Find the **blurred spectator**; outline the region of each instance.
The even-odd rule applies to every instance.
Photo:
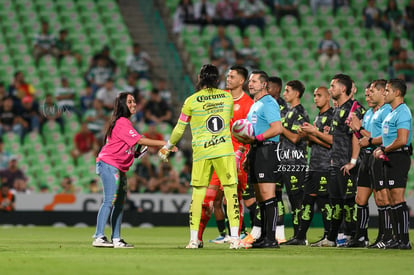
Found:
[[[7,168],[1,171],[0,172],[1,185],[7,185],[11,188],[10,189],[14,188],[14,184],[16,179],[26,179],[26,177],[24,173],[18,166],[18,161],[16,156],[10,156]]]
[[[167,103],[171,105],[172,103],[172,94],[170,90],[169,90],[167,86],[167,82],[165,78],[159,78],[157,82],[157,88],[159,91],[161,98],[165,100]]]
[[[178,193],[183,194],[188,193],[189,189],[190,189],[191,179],[191,170],[192,170],[191,166],[191,162],[186,161],[184,165],[181,171],[180,170],[179,179],[180,185],[178,189]]]
[[[96,139],[93,133],[88,129],[88,125],[86,122],[82,122],[81,127],[78,133],[75,134],[74,139],[74,147],[71,152],[71,156],[73,157],[75,165],[79,164],[78,163],[78,158],[86,154],[91,154],[94,156],[96,155],[98,147]]]
[[[64,120],[62,116],[62,112],[59,108],[55,101],[55,100],[52,94],[48,93],[45,95],[45,99],[43,103],[42,105],[41,103],[40,110],[42,115],[41,128],[41,132],[43,132],[43,128],[46,123],[54,121],[55,122],[59,124],[60,130],[63,135],[64,131]]]
[[[313,16],[315,16],[317,15],[317,11],[320,6],[328,6],[333,7],[333,0],[310,0],[310,5],[312,12]]]
[[[15,196],[10,189],[10,186],[9,186],[5,184],[1,184],[1,188],[0,193],[1,191],[0,198],[0,211],[5,212],[10,212],[15,210]]]
[[[194,23],[194,7],[192,1],[193,0],[180,0],[174,13],[173,18],[173,31],[176,35],[177,34],[181,32],[185,24],[190,23]]]
[[[226,30],[224,26],[218,26],[217,29],[217,33],[211,40],[209,45],[208,52],[210,59],[213,59],[213,57],[217,56],[217,52],[221,49],[222,45],[222,40],[226,40],[227,41],[230,48],[234,48],[234,44],[232,39],[228,36],[226,34]]]
[[[21,123],[23,127],[23,134],[26,134],[33,131],[40,132],[41,115],[40,115],[38,103],[33,100],[34,99],[28,96],[27,96],[22,99],[22,109],[20,114],[22,119]]]
[[[76,190],[73,184],[72,180],[69,176],[65,176],[62,180],[60,184],[60,188],[61,188],[59,192],[61,194],[73,194],[77,193],[78,190]]]
[[[99,140],[103,140],[104,136],[102,134],[102,129],[104,129],[107,121],[109,121],[109,115],[107,111],[103,108],[103,103],[99,99],[95,99],[93,102],[93,106],[87,110],[84,116],[84,121],[87,122],[87,128],[94,134],[96,139],[99,141]]]
[[[98,180],[96,179],[91,179],[88,186],[89,192],[89,194],[98,194],[102,193],[102,189],[100,188],[98,184]]]
[[[0,107],[3,103],[3,100],[8,96],[7,93],[5,85],[5,83],[0,81]]]
[[[81,116],[81,112],[76,108],[75,103],[75,98],[76,94],[74,89],[69,86],[69,82],[67,77],[62,77],[60,86],[56,88],[55,93],[56,102],[59,109],[63,112],[74,112],[78,117],[79,120]]]
[[[404,27],[403,14],[401,10],[398,7],[396,0],[388,0],[387,5],[387,6],[384,13],[386,22],[385,24],[390,26],[390,31],[397,36],[400,36]]]
[[[142,51],[141,47],[138,43],[134,43],[133,46],[133,53],[127,57],[126,62],[127,71],[127,75],[131,73],[135,73],[137,78],[139,79],[143,78],[148,79],[150,78],[150,71],[152,67],[152,64],[151,59],[148,53],[144,51]]]
[[[52,55],[57,58],[58,53],[57,49],[55,47],[55,38],[53,34],[49,31],[49,24],[46,20],[42,20],[41,25],[41,32],[35,35],[34,40],[34,50],[33,52],[36,64],[37,65],[39,65],[39,61],[41,57],[48,54]]]
[[[156,168],[154,164],[150,162],[150,156],[151,155],[147,154],[142,157],[142,159],[137,164],[135,167],[135,171],[134,172],[136,184],[137,185],[135,188],[140,190],[140,192],[146,192],[148,188],[148,183],[150,179],[156,176]]]
[[[389,34],[390,27],[384,21],[384,15],[380,8],[379,9],[376,5],[376,0],[368,0],[367,6],[364,7],[362,13],[365,28],[371,28],[376,27],[384,29],[387,34],[388,36]]]
[[[117,65],[114,59],[110,55],[110,47],[107,45],[105,45],[101,50],[101,51],[95,54],[92,58],[90,62],[90,68],[96,67],[99,60],[102,59],[104,62],[104,67],[108,68],[110,71],[111,76],[115,74],[117,69]]]
[[[22,71],[15,71],[13,81],[8,88],[8,92],[10,96],[12,96],[16,104],[24,97],[27,96],[34,98],[35,96],[36,91],[34,87],[29,83],[25,82],[25,77]]]
[[[218,1],[215,8],[215,12],[216,20],[219,25],[231,25],[229,24],[239,25],[238,18],[237,19],[238,13],[238,1],[224,0],[220,1]]]
[[[103,87],[98,90],[96,95],[96,99],[100,100],[103,104],[104,109],[108,111],[112,111],[114,107],[114,103],[117,97],[120,92],[115,86],[114,79],[110,78],[108,78],[105,83]]]
[[[318,59],[320,67],[323,71],[327,64],[331,68],[335,68],[336,65],[340,64],[340,60],[339,56],[340,52],[340,47],[339,43],[332,39],[332,34],[331,30],[327,30],[324,32],[324,36],[323,38],[320,42],[318,46],[318,51],[319,57]]]
[[[213,58],[217,59],[218,61],[218,65],[219,69],[223,71],[227,71],[227,69],[230,65],[235,63],[236,57],[236,52],[234,47],[230,44],[228,40],[222,38],[221,42],[220,47],[215,50]]]
[[[158,192],[166,194],[167,193],[172,193],[177,191],[180,185],[178,173],[174,170],[169,162],[163,162],[161,165],[160,169],[158,172],[156,177],[151,178],[148,184],[148,191],[152,193],[158,193]]]
[[[41,186],[40,184],[39,191],[41,193],[49,193],[50,191],[50,189],[48,185],[46,184],[42,184]]]
[[[250,71],[259,67],[259,57],[257,49],[251,44],[250,39],[248,36],[243,36],[242,41],[242,48],[237,51],[241,56],[244,60],[244,62],[243,66],[247,68]]]
[[[92,87],[86,85],[84,91],[80,97],[80,102],[81,112],[84,112],[90,108],[92,108],[94,99],[95,99]]]
[[[23,126],[21,123],[21,118],[18,114],[18,110],[15,106],[12,98],[10,97],[6,97],[3,101],[3,102],[2,106],[0,106],[0,136],[7,132],[13,132],[20,137],[22,137],[23,131]]]
[[[399,54],[398,59],[395,60],[394,66],[396,77],[404,80],[407,82],[413,82],[414,80],[414,63],[408,59],[408,57],[407,50],[403,49],[404,50],[401,50]]]
[[[167,103],[166,101],[162,99],[159,93],[158,89],[154,88],[151,93],[150,98],[146,104],[144,108],[144,112],[145,120],[146,123],[167,123],[172,124],[172,113],[171,108]]]
[[[150,123],[149,122],[147,131],[144,133],[142,134],[147,138],[148,138],[156,140],[164,140],[163,134],[158,131],[155,123]],[[158,148],[154,147],[148,147],[148,152],[151,154],[155,154],[158,152]]]
[[[10,154],[9,152],[5,150],[4,145],[4,141],[2,137],[0,135],[0,172],[8,167],[9,157],[10,159]]]
[[[281,25],[281,20],[284,16],[289,15],[294,16],[296,19],[299,26],[301,25],[301,20],[299,12],[298,4],[298,0],[274,0],[274,8],[278,27],[279,26]]]
[[[400,53],[403,49],[401,46],[401,41],[399,37],[394,37],[392,43],[391,50],[390,48],[388,52],[389,58],[389,63],[388,72],[390,76],[391,80],[393,78],[395,78],[394,61],[397,60]]]
[[[78,53],[73,51],[73,46],[71,41],[67,40],[68,33],[68,29],[61,29],[59,33],[59,38],[56,40],[55,45],[57,50],[57,54],[58,64],[60,66],[62,59],[69,56],[73,56],[76,60],[79,67],[81,67],[82,61],[81,55]]]
[[[96,63],[97,64],[92,66],[89,70],[86,75],[86,79],[88,83],[92,88],[93,93],[94,93],[105,84],[106,80],[112,77],[113,76],[113,72],[111,68],[105,65],[107,64],[107,63],[104,58],[101,57],[97,59]]]
[[[412,43],[412,47],[414,48],[414,0],[410,0],[408,4],[408,5],[405,6],[404,15],[404,23],[405,29],[407,33],[408,38],[410,39]]]
[[[16,178],[14,182],[12,192],[17,193],[25,194],[29,194],[33,192],[33,188],[29,188],[27,185],[27,180],[24,178]]]
[[[265,6],[261,0],[242,0],[239,4],[238,15],[240,22],[240,29],[243,36],[246,28],[251,25],[257,26],[260,30],[263,37],[264,36],[265,22],[264,18],[265,12]]]
[[[215,10],[214,4],[209,1],[205,0],[200,0],[194,4],[194,17],[195,23],[199,24],[200,26],[200,35],[203,31],[204,27],[208,24],[212,24],[214,16]]]

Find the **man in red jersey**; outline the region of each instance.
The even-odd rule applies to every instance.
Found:
[[[220,235],[219,237],[212,241],[216,243],[223,243],[227,241],[226,237],[225,222],[225,215],[223,211],[223,193],[218,176],[214,173],[209,184],[203,204],[202,213],[198,237],[201,242],[202,240],[202,235],[214,209],[214,213]],[[234,65],[229,70],[226,81],[226,89],[232,94],[234,101],[234,114],[229,127],[237,120],[246,118],[253,101],[248,94],[243,91],[243,85],[248,76],[248,72],[246,68],[238,65]],[[247,151],[245,147],[248,146],[241,143],[232,136],[233,147],[236,154],[236,161],[238,165],[238,196],[240,208],[240,229],[243,222],[243,215],[242,194],[247,182],[247,173],[239,167],[245,157],[244,151]]]

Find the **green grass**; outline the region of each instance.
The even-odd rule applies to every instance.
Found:
[[[229,250],[227,244],[221,245],[206,243],[204,249],[190,250],[182,248],[187,244],[189,237],[189,229],[184,227],[126,228],[121,230],[123,237],[129,242],[135,244],[135,249],[92,248],[91,244],[94,228],[18,227],[0,227],[0,274],[152,274],[210,274],[342,274],[414,274],[414,251],[299,247],[286,247],[270,250]],[[308,240],[312,242],[318,239],[321,229],[310,229]],[[217,229],[207,228],[205,240],[215,238]],[[372,230],[369,236],[376,237],[376,231]],[[288,228],[286,234],[291,235],[291,229]],[[109,235],[109,227],[105,230]],[[410,237],[414,237],[413,229]]]

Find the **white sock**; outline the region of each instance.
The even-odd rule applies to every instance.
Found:
[[[198,239],[198,230],[190,230],[190,240],[192,240],[197,241]]]
[[[276,226],[276,232],[275,236],[277,240],[283,240],[287,239],[285,237],[285,230],[284,225],[278,225],[280,226]]]
[[[253,227],[250,234],[251,234],[254,239],[259,239],[261,235],[261,227],[255,226],[253,226]]]
[[[234,237],[238,238],[239,236],[239,226],[234,226],[236,227],[230,227],[230,236],[233,238]]]

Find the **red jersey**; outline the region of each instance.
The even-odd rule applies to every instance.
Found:
[[[244,92],[243,92],[242,96],[236,100],[234,100],[234,108],[233,117],[230,122],[230,127],[232,127],[233,123],[238,120],[241,119],[246,119],[251,106],[252,106],[254,102],[253,99],[251,99],[249,95]],[[242,143],[237,140],[232,136],[232,140],[234,149],[234,151],[238,151],[237,150],[240,145],[244,146]]]

